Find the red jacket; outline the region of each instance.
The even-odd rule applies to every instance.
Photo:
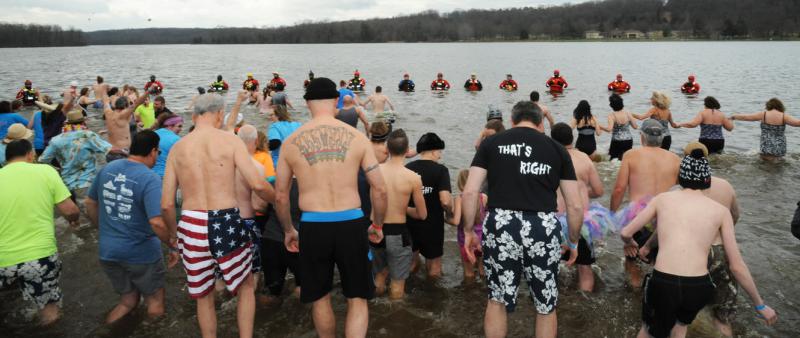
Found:
[[[278,83],[282,84],[284,88],[285,88],[287,84],[285,80],[283,78],[277,77],[279,78],[274,78],[270,80],[269,85],[270,88],[275,88]]]
[[[563,90],[564,89],[568,87],[568,84],[564,78],[559,76],[560,77],[551,77],[546,83],[546,85],[551,91],[556,92],[562,92]]]
[[[613,91],[619,93],[630,92],[631,86],[625,81],[617,81],[615,80],[608,84],[608,90]]]
[[[243,82],[243,89],[251,91],[255,91],[259,89],[259,84],[258,80],[254,79],[248,79]]]
[[[448,81],[443,79],[438,81],[438,79],[431,82],[431,90],[448,90],[450,89],[450,85]]]
[[[681,88],[682,93],[689,94],[695,94],[699,93],[700,89],[700,85],[696,82],[685,82]]]
[[[145,92],[149,92],[149,90],[152,86],[154,89],[156,94],[160,94],[163,90],[164,88],[163,84],[159,81],[150,81],[145,84],[144,89]]]
[[[518,89],[518,85],[516,81],[514,80],[505,80],[499,85],[500,89],[511,91],[514,91]]]

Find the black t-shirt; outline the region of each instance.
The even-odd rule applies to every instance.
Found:
[[[540,132],[530,128],[520,127],[501,132],[486,139],[480,145],[471,165],[487,169],[488,191],[488,207],[524,211],[552,212],[557,210],[557,191],[561,180],[576,180],[576,176],[570,156],[564,147]]]
[[[423,193],[426,205],[427,212],[427,216],[426,220],[422,221],[408,217],[406,222],[410,225],[418,224],[443,226],[444,220],[444,213],[439,196],[440,191],[451,192],[451,187],[449,171],[445,166],[430,160],[417,160],[407,164],[406,168],[415,172],[421,176]]]

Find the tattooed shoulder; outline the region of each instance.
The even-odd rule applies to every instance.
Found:
[[[312,129],[306,130],[297,134],[291,142],[299,148],[300,152],[310,165],[314,165],[320,162],[329,161],[344,162],[348,151],[355,136],[351,131],[344,127],[339,127],[326,125],[322,125]]]

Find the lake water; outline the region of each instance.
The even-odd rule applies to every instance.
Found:
[[[208,86],[220,73],[236,89],[249,71],[264,84],[276,70],[288,81],[287,93],[297,109],[293,115],[302,122],[310,117],[301,100],[302,82],[309,70],[334,80],[349,79],[358,68],[370,91],[381,84],[398,109],[398,125],[407,131],[413,145],[422,133],[436,131],[447,143],[443,161],[451,170],[451,176],[469,165],[474,151],[472,145],[485,121],[487,106],[493,103],[508,117],[512,105],[537,89],[557,121],[568,122],[575,106],[582,99],[590,101],[594,114],[604,121],[609,111],[605,85],[621,72],[634,89],[624,96],[627,110],[643,114],[648,108],[651,91],[662,90],[671,95],[675,122],[688,122],[701,108],[704,95],[716,96],[726,114],[760,112],[768,98],[777,97],[784,101],[788,113],[796,116],[800,95],[800,42],[626,42],[617,43],[515,43],[301,45],[243,45],[96,46],[73,48],[1,49],[0,98],[11,98],[25,79],[30,79],[45,93],[56,95],[73,79],[88,87],[99,74],[111,85],[133,84],[140,88],[153,73],[165,84],[166,105],[176,112],[184,111],[197,86]],[[758,159],[758,124],[737,122],[733,133],[726,132],[726,153],[711,158],[714,174],[727,179],[736,187],[743,213],[736,230],[740,246],[764,299],[779,312],[779,323],[770,329],[757,321],[742,290],[734,330],[738,337],[796,337],[800,331],[800,242],[791,236],[788,228],[800,188],[800,130],[787,128],[788,154],[784,163],[767,165]],[[97,262],[97,233],[95,229],[68,230],[60,223],[56,230],[63,261],[64,318],[56,327],[44,330],[27,323],[31,311],[15,289],[0,292],[0,325],[3,335],[36,337],[113,336],[149,337],[158,336],[198,336],[194,303],[188,298],[181,269],[171,270],[167,279],[167,319],[154,323],[143,324],[141,312],[113,328],[103,326],[103,317],[117,299]],[[482,317],[486,297],[483,285],[462,285],[460,262],[454,229],[448,227],[444,255],[445,277],[433,286],[420,275],[411,277],[407,285],[408,298],[396,304],[381,298],[370,302],[370,337],[482,337]],[[589,294],[578,293],[574,269],[561,269],[559,334],[565,337],[632,337],[640,325],[640,294],[625,284],[621,243],[614,235],[598,253],[596,292]],[[255,332],[262,337],[315,337],[309,308],[288,295],[281,308],[258,308]],[[509,316],[509,337],[532,336],[535,312],[523,287],[519,309]],[[219,335],[236,336],[234,302],[220,302]],[[556,98],[544,94],[544,81],[558,68],[571,86],[564,95]],[[598,201],[607,205],[619,162],[602,162],[597,165],[608,193]],[[690,329],[691,337],[716,337],[709,315],[703,311]],[[682,96],[678,90],[688,74],[696,74],[703,91],[699,97]],[[447,94],[432,94],[427,88],[437,72],[442,72],[454,88]],[[698,130],[673,130],[673,152],[698,136]],[[464,81],[474,71],[486,88],[481,93],[467,93],[460,89]],[[397,93],[396,87],[404,72],[410,73],[419,90],[415,93]],[[521,84],[518,93],[505,93],[496,88],[509,72]],[[244,110],[246,120],[264,130],[267,120],[251,107]],[[343,331],[344,301],[338,290],[334,292],[339,331]],[[606,133],[598,138],[598,152],[605,153],[611,138]],[[95,111],[89,121],[93,129],[103,129]]]

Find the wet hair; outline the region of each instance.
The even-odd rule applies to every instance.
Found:
[[[671,100],[667,95],[663,93],[658,91],[654,91],[651,96],[651,100],[654,106],[660,109],[669,109],[669,108],[671,104]]]
[[[0,114],[6,113],[10,113],[12,111],[11,104],[9,101],[0,101]]]
[[[194,110],[194,114],[202,115],[208,112],[215,113],[224,110],[224,100],[222,96],[213,94],[201,94],[197,99],[195,103]]]
[[[717,99],[712,96],[707,96],[704,100],[704,106],[709,109],[715,110],[719,110],[721,106]]]
[[[163,105],[167,104],[165,102],[165,98],[162,96],[158,96],[153,100],[159,102]]]
[[[785,108],[784,105],[781,100],[780,100],[776,98],[772,98],[766,102],[766,106],[765,107],[767,111],[772,110],[777,110],[781,112],[785,112]]]
[[[346,82],[344,80],[340,80],[339,85],[343,87],[346,86]]]
[[[222,75],[218,75],[217,77],[217,81],[221,81],[223,79]]]
[[[469,170],[465,169],[463,169],[459,171],[457,179],[457,186],[459,190],[459,191],[463,192],[464,189],[469,175]]]
[[[377,86],[375,90],[376,92],[377,93],[381,93],[382,91],[382,86]]]
[[[409,141],[407,136],[403,129],[398,129],[391,132],[388,137],[387,144],[387,149],[389,153],[394,156],[404,156],[408,150],[409,146]]]
[[[83,87],[80,91],[80,95],[83,96],[87,95],[89,91],[89,88],[87,87]]]
[[[119,88],[117,87],[111,87],[108,92],[107,94],[110,96],[116,95],[119,91]]]
[[[616,94],[612,94],[609,98],[609,106],[611,107],[613,111],[621,111],[624,107],[624,103],[623,99],[620,95]]]
[[[572,128],[566,123],[561,122],[552,126],[551,131],[551,138],[563,146],[567,146],[572,144],[574,137],[572,132]]]
[[[114,105],[114,109],[117,110],[121,110],[127,108],[129,105],[129,99],[126,97],[120,97],[115,100]]]
[[[530,94],[530,100],[534,102],[535,102],[539,101],[540,97],[540,95],[538,91],[532,91]]]
[[[256,149],[257,151],[261,151],[266,152],[270,149],[268,149],[267,135],[263,132],[259,130],[258,132],[257,130]]]
[[[11,142],[6,145],[5,154],[5,161],[8,162],[16,158],[28,155],[33,149],[31,142],[25,139],[19,139]]]
[[[206,93],[206,89],[202,87],[197,87],[197,90],[200,95],[201,93],[201,95]]]
[[[542,122],[543,114],[541,109],[534,103],[530,101],[521,101],[516,103],[512,109],[512,123],[517,124],[523,121],[527,121],[531,122],[535,125],[540,125]]]
[[[284,90],[285,86],[281,83],[276,83],[274,88],[276,91],[280,91]]]
[[[503,124],[502,120],[493,119],[493,120],[488,121],[485,125],[485,129],[489,129],[493,130],[498,133],[505,131],[505,127]]]
[[[277,117],[279,121],[292,121],[291,116],[286,107],[287,106],[281,105],[279,105],[275,107],[274,112],[275,116]]]
[[[48,94],[47,96],[46,94],[42,96],[42,102],[43,102],[47,104],[52,104],[52,99]]]
[[[585,100],[581,100],[576,107],[573,112],[573,116],[577,123],[578,122],[582,121],[588,124],[592,117],[590,104]]]
[[[148,129],[137,132],[132,139],[130,150],[130,155],[141,156],[148,156],[154,149],[158,149],[159,145],[160,137],[153,131]]]
[[[97,76],[97,78],[96,79],[98,84],[102,84],[104,82],[104,78],[101,76]]]
[[[377,122],[370,124],[370,135],[377,136],[383,136],[388,134],[391,130],[390,125],[383,121],[377,121]],[[387,140],[384,137],[379,139],[371,139],[372,143],[383,143]]]
[[[20,100],[13,100],[11,103],[11,109],[12,111],[16,111],[19,109],[23,106],[23,102]]]

